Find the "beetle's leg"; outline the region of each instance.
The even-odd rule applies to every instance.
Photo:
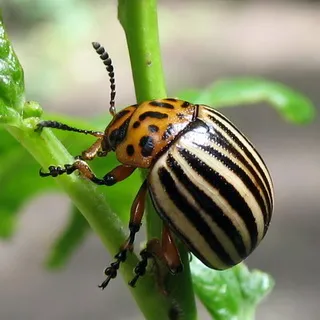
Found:
[[[51,128],[59,129],[60,130],[76,132],[80,133],[87,134],[94,136],[98,138],[102,138],[104,135],[104,133],[102,132],[89,130],[85,130],[72,127],[71,127],[67,125],[56,121],[52,121],[48,120],[49,121],[42,121],[37,124],[37,129],[36,127],[35,131],[42,131],[42,129],[46,127]]]
[[[102,180],[103,181],[102,185],[103,184],[110,186],[125,179],[131,175],[134,171],[137,168],[135,167],[124,165],[120,165],[116,167],[104,176]]]
[[[136,275],[129,283],[130,286],[134,287],[138,279],[145,274],[147,265],[148,259],[156,257],[161,261],[166,264],[171,273],[174,274],[181,272],[183,268],[180,257],[179,252],[174,242],[174,240],[169,228],[166,224],[163,224],[162,237],[161,244],[159,239],[151,239],[147,244],[145,249],[141,251],[140,255],[142,259],[137,265],[134,271]]]
[[[96,157],[101,157],[106,156],[108,152],[107,151],[103,151],[101,150],[101,146],[102,138],[99,138],[87,149],[82,152],[80,156],[76,156],[75,159],[85,160],[88,161],[93,159]]]
[[[77,159],[73,164],[66,164],[63,168],[59,166],[49,166],[49,172],[45,173],[40,170],[40,176],[45,177],[49,176],[56,177],[63,174],[70,174],[77,170],[81,173],[81,175],[85,177],[90,180],[96,184],[101,185],[105,185],[110,186],[118,182],[123,180],[131,175],[136,168],[130,166],[120,165],[118,166],[108,173],[101,179],[95,176],[95,175],[89,166],[85,161]]]
[[[117,276],[117,272],[120,266],[121,262],[125,261],[127,256],[127,252],[133,250],[133,245],[135,238],[136,233],[138,232],[140,228],[145,206],[145,201],[147,190],[147,184],[146,179],[140,188],[132,205],[131,210],[129,226],[130,234],[126,241],[121,247],[119,252],[115,256],[116,261],[112,263],[109,267],[106,268],[104,272],[107,277],[103,283],[98,286],[103,289],[107,286],[111,279],[115,278]]]
[[[84,130],[68,126],[68,125],[55,121],[42,121],[37,124],[37,127],[35,131],[42,131],[42,129],[46,127],[51,128],[53,128],[66,131],[71,131],[86,134],[92,135],[98,138],[95,143],[86,150],[82,152],[83,153],[79,156],[75,157],[76,159],[87,160],[91,160],[97,156],[99,157],[108,155],[107,154],[107,152],[101,150],[101,144],[104,134],[103,132],[87,130]]]

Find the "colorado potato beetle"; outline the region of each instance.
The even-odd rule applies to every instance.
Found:
[[[141,260],[134,270],[135,276],[129,284],[134,287],[139,277],[146,272],[147,263],[150,258],[158,258],[165,262],[168,268],[173,274],[182,270],[179,253],[175,245],[173,234],[183,242],[191,252],[210,268],[224,270],[237,264],[249,256],[266,234],[272,214],[274,198],[272,181],[264,161],[250,142],[226,117],[211,107],[171,98],[158,99],[129,106],[117,113],[115,107],[115,82],[113,65],[109,55],[99,43],[94,42],[93,46],[105,65],[109,75],[111,92],[110,111],[113,119],[103,132],[77,129],[55,121],[43,121],[38,124],[38,130],[47,127],[92,135],[97,138],[94,144],[77,157],[74,163],[61,166],[50,166],[47,174],[39,170],[42,177],[70,174],[77,170],[86,178],[99,185],[110,186],[127,178],[138,168],[148,168],[148,174],[132,204],[129,226],[130,234],[115,256],[116,260],[105,269],[106,279],[99,287],[105,288],[111,279],[116,277],[120,264],[126,260],[128,252],[132,250],[136,233],[140,230],[146,196],[148,192],[155,208],[164,223],[161,240],[153,239],[148,242],[145,249],[140,252]],[[115,152],[117,158],[121,164],[101,178],[96,177],[86,162],[96,157],[106,156],[110,152]]]

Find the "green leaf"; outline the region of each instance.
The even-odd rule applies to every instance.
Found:
[[[17,125],[18,119],[18,115],[22,116],[25,99],[24,94],[24,79],[23,70],[15,53],[9,41],[5,31],[0,11],[0,123],[5,123],[15,125]]]
[[[18,112],[17,112],[12,108],[10,108],[3,104],[1,100],[1,95],[0,98],[0,124],[7,124],[16,126],[20,126],[21,122],[20,121],[20,116]]]
[[[309,122],[315,117],[315,108],[312,102],[306,96],[280,83],[268,81],[260,78],[237,78],[222,80],[215,82],[205,89],[201,90],[192,89],[181,92],[178,95],[180,98],[195,103],[211,105],[213,107],[217,108],[231,106],[235,106],[241,104],[255,104],[261,102],[269,102],[280,114],[286,120],[297,124],[301,124]]]
[[[38,174],[39,166],[26,150],[22,148],[19,144],[8,132],[3,129],[0,129],[0,151],[1,155],[0,160],[0,238],[7,238],[11,236],[15,230],[20,209],[28,200],[45,191],[51,189],[56,188],[54,181],[44,180],[42,182]]]
[[[43,179],[39,177],[39,173],[40,166],[19,144],[6,130],[0,128],[0,151],[2,155],[0,159],[0,238],[9,238],[14,232],[20,208],[30,199],[41,193],[54,190],[60,190],[54,179]],[[128,223],[131,202],[134,198],[136,192],[141,184],[141,179],[139,174],[134,174],[132,177],[110,188],[101,186],[99,189],[105,196],[110,203],[111,208],[118,213],[123,222]],[[78,155],[93,142],[92,137],[56,130],[55,132],[69,150],[74,155]],[[108,157],[96,159],[89,164],[97,175],[102,176],[119,164],[114,154],[110,154]],[[56,119],[75,127],[90,128],[98,130],[103,128],[94,124],[85,122],[76,118],[72,118],[59,115],[49,115],[45,118]],[[106,124],[110,119],[106,118]],[[63,165],[63,163],[59,163],[55,165]]]
[[[74,252],[75,252],[83,242],[87,235],[91,229],[88,223],[83,216],[76,207],[72,206],[72,209],[70,213],[69,222],[59,237],[55,242],[47,258],[46,264],[48,268],[53,269],[59,269],[65,266]]]
[[[192,272],[194,288],[197,295],[212,316],[216,320],[253,320],[257,305],[272,289],[274,285],[274,281],[269,275],[257,270],[249,271],[247,267],[242,263],[232,268],[225,271],[217,271],[208,268],[204,265],[194,256],[191,263],[191,272]]]

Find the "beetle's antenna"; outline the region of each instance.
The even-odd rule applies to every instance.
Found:
[[[112,116],[115,116],[116,112],[115,105],[115,97],[116,93],[115,88],[115,83],[114,70],[111,58],[110,58],[108,53],[105,51],[104,47],[99,44],[101,43],[96,42],[92,42],[93,47],[100,57],[106,67],[106,69],[108,72],[109,77],[110,81],[110,87],[111,91],[110,96],[110,106],[109,111]]]

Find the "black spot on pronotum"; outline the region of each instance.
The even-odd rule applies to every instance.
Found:
[[[160,101],[154,100],[155,101],[151,101],[150,100],[149,105],[156,107],[160,107],[170,109],[174,109],[174,106],[172,104]]]
[[[164,100],[172,102],[177,102],[177,99],[173,98],[167,98]]]
[[[171,123],[169,123],[166,130],[163,134],[162,136],[162,140],[165,140],[169,138],[173,133],[173,124]]]
[[[159,131],[159,127],[155,125],[149,125],[148,128],[149,132],[154,133]]]
[[[126,151],[128,155],[128,156],[132,156],[134,153],[135,152],[134,147],[132,144],[129,144],[126,149]]]
[[[139,121],[135,121],[133,125],[133,128],[138,128],[140,126],[140,122]]]
[[[145,112],[139,116],[139,120],[142,121],[146,119],[147,117],[159,119],[163,119],[168,118],[168,114],[159,112],[152,111],[148,111],[146,112]]]
[[[177,113],[177,117],[180,119],[184,119],[185,117],[186,116],[182,113]]]
[[[129,110],[123,110],[119,112],[115,115],[114,120],[114,121],[117,120],[121,119],[121,118],[130,112]]]
[[[142,148],[141,151],[142,156],[145,157],[151,156],[152,152],[154,148],[154,142],[152,137],[150,136],[144,136],[140,139],[139,146]]]
[[[190,106],[190,103],[186,101],[184,101],[181,106],[182,108],[186,108]]]

